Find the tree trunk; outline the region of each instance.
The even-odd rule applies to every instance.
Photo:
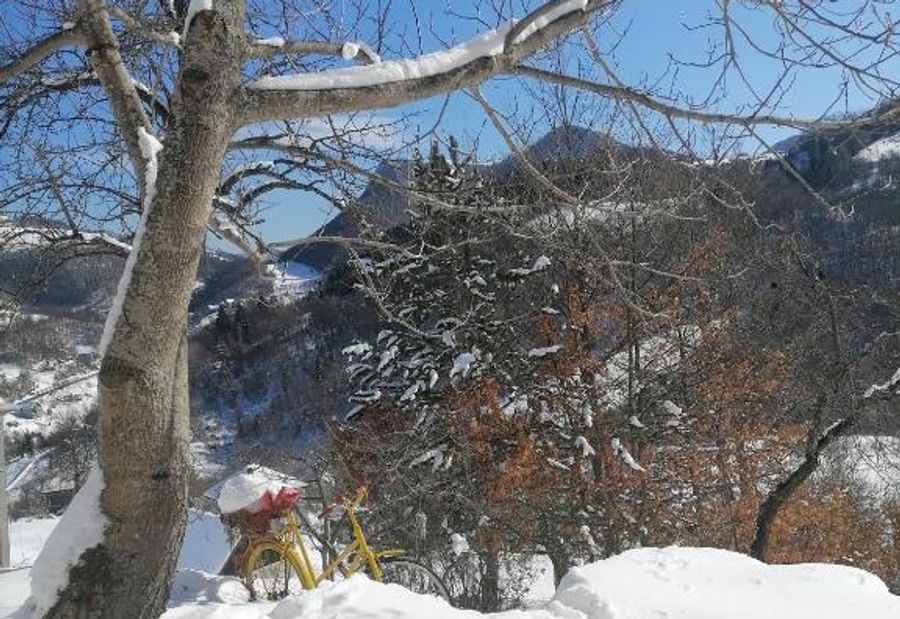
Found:
[[[554,586],[558,587],[562,579],[569,570],[570,568],[570,561],[568,556],[563,552],[556,551],[547,553],[552,564],[553,570]]]
[[[824,432],[807,452],[802,462],[781,482],[770,493],[760,507],[758,512],[755,535],[750,548],[749,555],[761,561],[765,560],[770,536],[771,528],[781,508],[793,494],[812,474],[817,468],[820,456],[824,449],[840,436],[848,431],[858,418],[858,412],[854,411],[840,421],[834,424]]]
[[[6,410],[6,403],[0,398],[0,485],[0,527],[0,568],[5,568],[10,566],[10,548],[8,515],[7,502],[7,480],[5,456],[5,432],[4,417]]]
[[[69,572],[69,584],[47,617],[155,618],[163,612],[185,527],[187,489],[190,472],[186,318],[221,166],[234,127],[233,100],[239,86],[243,20],[236,3],[217,3],[217,12],[203,11],[194,18],[187,41],[182,68],[159,166],[158,183],[121,314],[101,366],[99,381],[100,419],[100,458],[105,484],[100,507],[109,521],[102,544],[82,554],[82,561]]]
[[[499,553],[494,550],[488,550],[482,553],[483,565],[484,565],[481,592],[481,607],[479,610],[483,612],[494,612],[500,610],[499,574],[500,570]]]

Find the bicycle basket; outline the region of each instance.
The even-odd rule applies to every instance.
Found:
[[[266,490],[254,504],[237,512],[236,517],[241,531],[253,535],[264,535],[269,532],[272,521],[282,517],[297,504],[300,498],[300,490],[295,488],[282,487],[274,496],[270,490]]]

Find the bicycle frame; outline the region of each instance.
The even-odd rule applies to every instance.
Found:
[[[244,563],[245,567],[254,564],[255,555],[268,549],[278,552],[286,557],[297,574],[303,588],[307,590],[315,589],[322,581],[330,577],[338,570],[345,578],[355,573],[365,564],[368,568],[373,578],[379,582],[382,578],[382,572],[378,560],[403,554],[403,549],[393,549],[375,552],[369,546],[356,513],[367,494],[365,488],[360,488],[352,499],[345,499],[340,507],[347,516],[352,532],[352,540],[317,575],[310,557],[310,551],[304,539],[298,518],[293,509],[287,513],[287,521],[281,532],[250,543],[247,552],[247,559]]]

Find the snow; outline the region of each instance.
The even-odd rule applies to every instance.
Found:
[[[370,344],[366,343],[358,343],[346,347],[342,350],[342,354],[346,356],[362,356],[366,355],[370,353],[372,349]]]
[[[683,414],[683,409],[669,400],[664,400],[662,403],[662,407],[666,413],[674,417],[681,417]]]
[[[767,565],[744,555],[716,549],[671,547],[632,550],[606,560],[574,569],[562,579],[559,590],[548,608],[572,611],[570,617],[604,619],[882,619],[900,616],[900,598],[890,595],[885,585],[877,577],[856,568],[823,564]]]
[[[626,447],[624,446],[619,438],[615,437],[611,439],[611,446],[614,452],[632,469],[643,473],[645,470],[633,457]]]
[[[34,615],[43,615],[55,604],[59,590],[67,586],[69,569],[77,563],[85,551],[99,544],[103,541],[107,520],[101,510],[101,496],[104,486],[102,469],[95,463],[84,485],[76,495],[62,517],[49,536],[31,571],[31,597],[26,605]]]
[[[900,368],[898,368],[891,378],[886,382],[882,384],[874,384],[867,388],[863,396],[864,399],[868,399],[877,393],[883,393],[891,390],[900,383]]]
[[[503,52],[505,38],[511,28],[509,23],[496,30],[492,30],[475,37],[460,45],[444,50],[423,55],[416,58],[394,61],[385,61],[372,65],[342,68],[310,73],[279,76],[264,76],[250,83],[248,88],[264,90],[308,90],[368,87],[424,78],[446,73],[484,57],[493,57]],[[192,0],[192,6],[198,0]]]
[[[470,552],[470,547],[466,537],[458,533],[452,533],[450,537],[451,549],[455,556],[458,557],[465,553]]]
[[[184,26],[182,33],[182,38],[184,38],[188,33],[191,24],[194,18],[200,11],[213,10],[213,0],[191,0],[185,19]]]
[[[59,521],[59,518],[52,518],[40,518],[16,520],[12,521],[9,526],[10,550],[10,566],[14,568],[31,566]]]
[[[150,210],[156,195],[156,183],[158,172],[158,156],[164,146],[142,127],[138,129],[139,145],[145,161],[145,192],[141,217],[123,272],[118,284],[117,292],[107,316],[98,351],[99,356],[103,358],[114,334],[117,322],[122,312],[125,296],[131,280],[132,272],[138,256],[145,231]],[[191,11],[199,0],[192,0]]]
[[[227,530],[217,514],[191,509],[188,514],[187,526],[183,544],[177,564],[177,571],[192,570],[210,573],[218,573],[224,565],[230,554],[231,548]]]
[[[303,482],[263,466],[251,465],[243,472],[232,476],[223,483],[218,494],[217,503],[221,514],[229,514],[251,508],[268,490],[274,497],[283,488],[299,488],[303,486]]]
[[[429,461],[432,461],[432,470],[435,471],[445,462],[445,457],[444,453],[446,449],[446,445],[441,445],[420,455],[410,462],[409,468],[415,467]]]
[[[592,456],[596,454],[595,450],[584,436],[579,435],[575,440],[575,447],[581,450],[583,457],[587,458]]]
[[[853,159],[869,162],[877,162],[886,159],[900,157],[900,133],[878,140],[857,153]]]
[[[550,259],[543,255],[538,257],[530,268],[516,268],[509,270],[512,275],[525,276],[542,271],[549,267],[551,263]]]
[[[277,48],[283,47],[285,44],[285,38],[278,36],[274,36],[266,38],[257,40],[255,44],[259,45]]]
[[[639,420],[637,416],[631,414],[628,421],[630,426],[640,429],[646,428],[646,426]]]
[[[822,453],[821,464],[815,474],[816,478],[831,479],[836,476],[847,481],[862,494],[864,499],[875,504],[900,499],[900,438],[889,436],[866,435],[840,436]]]
[[[360,574],[339,582],[325,582],[320,588],[277,602],[250,603],[248,594],[237,578],[214,576],[201,570],[189,569],[177,572],[164,619],[435,619],[475,619],[488,616],[497,619],[765,619],[894,619],[900,615],[900,597],[891,595],[880,579],[857,568],[823,564],[767,565],[744,555],[718,549],[669,547],[638,549],[572,569],[563,579],[554,596],[552,589],[552,570],[546,570],[531,589],[541,593],[532,609],[484,615],[475,611],[454,609],[438,597],[418,595],[398,586],[373,582]],[[28,589],[27,570],[0,573],[0,617],[10,617]],[[463,552],[467,543],[461,534],[451,535],[451,546]]]
[[[86,366],[76,361],[55,363],[49,371],[41,364],[33,365],[27,368],[33,380],[34,386],[29,393],[16,393],[18,406],[6,415],[3,421],[8,437],[19,437],[29,434],[33,434],[47,437],[53,434],[62,424],[81,419],[96,399],[97,390],[96,370],[85,371]],[[0,367],[0,376],[13,374],[11,366],[5,371]],[[19,373],[26,368],[18,368]]]
[[[587,0],[568,0],[559,4],[544,15],[536,19],[530,23],[517,35],[513,41],[514,44],[518,44],[524,41],[535,33],[562,17],[577,10],[583,10],[587,4]]]
[[[227,590],[234,579],[208,577],[198,573],[189,575],[191,589],[202,592],[194,602],[175,605],[164,615],[164,619],[262,618],[279,619],[474,619],[487,616],[498,619],[895,619],[900,611],[900,598],[890,594],[878,578],[856,568],[821,564],[767,565],[743,555],[716,549],[671,547],[662,549],[638,549],[604,560],[573,569],[563,580],[552,600],[538,607],[484,615],[475,611],[454,609],[440,598],[415,594],[397,585],[376,583],[359,574],[340,582],[326,582],[318,589],[274,603],[246,604],[235,590]],[[222,598],[234,600],[229,603],[220,602]]]
[[[459,374],[464,377],[468,375],[472,365],[477,359],[473,353],[469,352],[459,354],[454,360],[453,367],[449,375],[453,377]]]
[[[347,60],[351,60],[355,58],[359,52],[360,48],[359,44],[351,42],[345,42],[342,47],[341,53],[343,58]]]
[[[293,261],[283,261],[276,264],[268,265],[269,274],[273,277],[273,294],[280,300],[285,303],[293,301],[305,295],[316,287],[321,280],[322,273],[313,267],[304,263]]]
[[[562,349],[562,345],[555,345],[551,346],[532,349],[528,351],[528,357],[537,358],[542,358],[546,356],[555,354]]]

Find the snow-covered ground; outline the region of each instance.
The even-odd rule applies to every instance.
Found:
[[[0,367],[0,376],[12,381],[27,370],[33,385],[29,392],[16,394],[16,400],[27,400],[24,404],[5,416],[4,421],[7,436],[13,438],[29,434],[36,434],[46,437],[54,433],[60,425],[74,419],[81,419],[95,401],[97,389],[96,369],[90,365],[71,360],[57,363],[42,362],[26,368],[13,364],[6,364]]]
[[[900,618],[900,597],[891,595],[880,579],[857,568],[823,564],[767,565],[745,556],[723,550],[669,547],[632,550],[612,558],[576,568],[567,575],[551,599],[526,610],[504,612],[489,616],[499,619],[892,619]],[[165,619],[422,619],[477,619],[485,614],[454,609],[438,598],[417,595],[396,585],[378,584],[360,575],[275,603],[251,603],[241,583],[234,578],[214,576],[228,552],[227,539],[215,516],[193,511]],[[14,562],[30,564],[57,521],[53,519],[13,522],[12,543]],[[29,594],[28,568],[0,572],[0,618],[10,617]]]
[[[176,566],[180,573],[172,592],[173,598],[186,595],[184,591],[190,591],[190,599],[195,601],[201,594],[195,581],[189,574],[202,573],[217,573],[225,563],[231,549],[226,530],[217,515],[196,510],[190,510],[184,544]],[[60,518],[37,518],[12,521],[10,525],[11,571],[0,571],[0,619],[7,618],[24,603],[30,593],[30,569],[47,540],[59,522]],[[235,583],[242,589],[240,583]]]
[[[313,267],[303,263],[292,261],[285,261],[272,266],[271,270],[274,277],[273,286],[273,293],[280,299],[290,301],[311,291],[320,281],[321,273]]]
[[[860,151],[854,157],[854,159],[863,161],[876,162],[886,159],[900,156],[900,134],[895,134],[876,141]]]
[[[839,438],[824,454],[817,476],[823,478],[835,477],[846,480],[862,493],[867,498],[876,503],[900,499],[900,438],[889,436],[865,435],[854,435]]]

